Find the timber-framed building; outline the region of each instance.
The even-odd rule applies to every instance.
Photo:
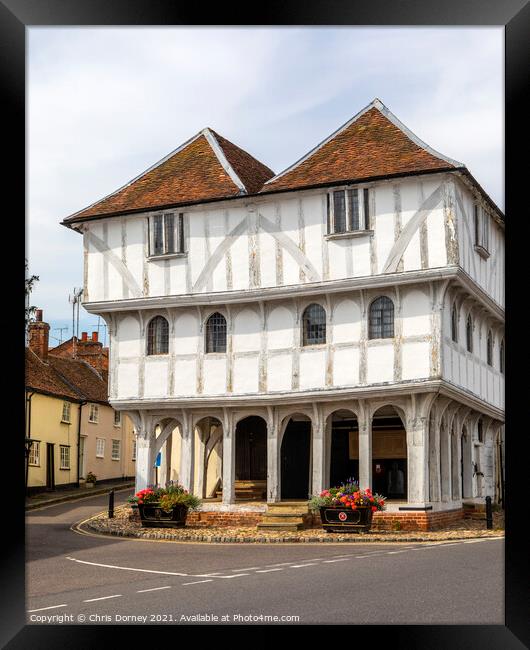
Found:
[[[128,412],[137,432],[137,487],[176,479],[205,499],[204,509],[227,513],[265,510],[267,503],[304,498],[351,476],[388,497],[387,515],[429,524],[461,515],[464,500],[502,499],[502,451],[504,406],[504,216],[463,164],[435,151],[417,137],[377,99],[279,175],[208,127],[114,193],[62,221],[84,235],[84,308],[106,320],[110,337],[109,399],[113,407]]]

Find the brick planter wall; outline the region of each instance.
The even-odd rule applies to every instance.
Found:
[[[463,519],[464,513],[462,509],[437,512],[426,511],[390,512],[380,512],[374,513],[371,530],[375,532],[380,531],[426,531],[439,529]],[[235,512],[224,512],[214,511],[204,512],[200,511],[188,513],[187,524],[200,527],[254,527],[261,522],[263,517],[262,513],[241,511]],[[314,513],[312,517],[312,527],[321,528],[321,522],[319,513]],[[130,516],[131,520],[140,521],[137,511]]]
[[[438,512],[424,511],[390,512],[374,512],[371,530],[375,532],[380,531],[392,531],[396,530],[411,531],[426,531],[439,529],[462,519],[464,514],[462,509]],[[313,516],[313,527],[321,527],[320,514],[316,512]]]
[[[187,524],[195,526],[212,527],[228,527],[232,526],[249,527],[253,527],[262,521],[263,513],[255,512],[221,512],[215,511],[205,512],[199,511],[189,513],[186,522]]]

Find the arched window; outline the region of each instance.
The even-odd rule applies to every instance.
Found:
[[[167,320],[161,316],[156,316],[148,323],[147,338],[147,354],[150,355],[167,354],[169,345],[169,325]]]
[[[473,324],[471,315],[468,315],[466,326],[466,343],[467,351],[472,352],[473,350]]]
[[[307,307],[304,311],[302,320],[303,324],[303,346],[321,344],[326,344],[326,313],[323,307],[319,304],[313,303]]]
[[[206,353],[225,353],[226,351],[227,328],[226,319],[222,314],[216,312],[208,318],[206,325]]]
[[[451,312],[451,337],[454,342],[458,342],[458,313],[456,303],[454,303]]]
[[[371,303],[369,311],[369,339],[390,338],[394,338],[394,306],[392,300],[385,296],[381,296]]]
[[[505,371],[505,350],[504,339],[502,339],[500,344],[499,353],[500,371],[503,375]]]
[[[491,331],[489,331],[487,337],[487,351],[486,349],[487,355],[487,364],[490,366],[494,365],[493,364],[492,358],[493,356],[493,344],[492,335]]]

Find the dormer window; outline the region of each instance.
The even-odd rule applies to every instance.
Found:
[[[149,218],[149,256],[154,257],[181,254],[185,253],[184,230],[184,222],[182,213],[176,215],[173,213],[162,213],[154,215]]]
[[[370,195],[369,188],[347,188],[330,191],[327,196],[328,214],[328,234],[335,235],[362,232],[368,229],[370,220]]]
[[[490,219],[489,214],[479,203],[475,203],[473,210],[474,223],[475,245],[475,250],[486,260],[489,256],[489,237]]]

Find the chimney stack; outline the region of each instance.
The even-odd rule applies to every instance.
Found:
[[[88,339],[88,333],[86,332],[82,332],[82,335],[81,340],[83,341],[87,341]]]
[[[50,325],[43,321],[43,310],[39,308],[36,312],[36,320],[30,323],[28,327],[28,339],[29,349],[33,351],[43,362],[47,362],[48,358],[49,336]]]
[[[95,330],[92,334],[92,341],[94,342],[98,342],[98,332],[96,331]]]

